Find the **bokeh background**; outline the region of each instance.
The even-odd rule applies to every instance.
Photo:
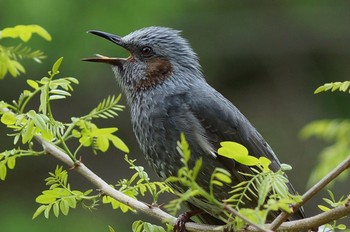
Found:
[[[349,80],[350,68],[350,1],[344,1],[199,1],[183,1],[140,0],[134,1],[107,0],[91,1],[82,0],[68,1],[38,0],[0,0],[0,28],[24,24],[38,24],[45,28],[54,38],[50,43],[36,36],[27,44],[33,48],[43,50],[48,57],[40,65],[30,61],[24,61],[27,73],[15,79],[9,76],[0,81],[0,99],[11,102],[25,87],[27,78],[38,79],[45,75],[57,58],[65,57],[61,68],[62,75],[73,76],[80,81],[72,97],[62,103],[56,102],[53,109],[59,119],[68,121],[71,116],[85,114],[108,95],[120,92],[110,68],[106,65],[80,62],[80,59],[98,53],[113,56],[127,55],[123,50],[104,40],[85,33],[91,28],[121,35],[146,26],[157,25],[180,29],[198,54],[208,82],[221,92],[239,108],[265,137],[282,161],[293,166],[289,176],[298,191],[304,193],[311,170],[317,162],[317,154],[326,144],[315,140],[302,141],[298,136],[300,129],[313,120],[324,118],[348,118],[350,114],[349,95],[341,93],[314,95],[313,91],[325,82]],[[22,231],[107,231],[107,225],[111,225],[118,231],[131,231],[131,221],[138,219],[145,219],[143,214],[122,214],[105,205],[92,213],[80,208],[73,210],[68,217],[31,219],[37,205],[33,199],[45,189],[44,180],[57,164],[56,160],[49,156],[38,158],[29,158],[17,161],[16,169],[9,172],[6,182],[0,182],[0,219],[1,231],[13,232]],[[111,149],[106,153],[94,157],[88,149],[82,160],[108,182],[115,183],[119,178],[131,176],[123,160],[124,153]],[[118,135],[131,147],[131,157],[135,158],[153,174],[144,161],[131,130],[127,109],[117,119],[97,122],[103,125],[119,127]],[[73,187],[85,189],[93,188],[89,183],[72,171],[69,176]],[[7,129],[0,125],[0,151],[12,148],[12,140],[5,136]],[[317,204],[321,203],[322,194],[305,206],[308,216],[318,212]],[[350,192],[348,182],[335,185],[336,197]],[[1,40],[4,45],[16,44],[20,41]]]

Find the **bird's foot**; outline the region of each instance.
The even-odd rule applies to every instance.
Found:
[[[180,214],[174,226],[173,232],[186,232],[185,224],[189,221],[190,221],[190,218],[194,216],[202,213],[202,211],[200,210],[196,210],[194,211],[186,212],[182,214]]]

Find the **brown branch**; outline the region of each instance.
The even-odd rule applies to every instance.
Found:
[[[293,211],[295,212],[321,190],[332,181],[339,175],[346,170],[350,168],[350,154],[349,157],[341,163],[328,174],[312,187],[305,193],[303,194],[302,198],[302,202],[298,203],[293,206]],[[279,216],[275,218],[275,220],[271,223],[270,228],[272,230],[276,230],[282,223],[286,221],[291,214],[286,212],[282,212]]]

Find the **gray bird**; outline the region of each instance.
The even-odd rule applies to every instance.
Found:
[[[131,112],[131,121],[136,138],[149,164],[162,179],[177,175],[177,171],[182,167],[181,158],[176,148],[181,133],[183,132],[189,144],[193,161],[201,157],[203,161],[202,169],[196,181],[203,187],[207,189],[210,177],[215,167],[224,168],[231,173],[233,186],[248,178],[238,172],[252,173],[248,167],[216,154],[221,141],[235,141],[245,146],[248,150],[249,154],[257,157],[264,156],[273,162],[270,166],[271,170],[276,171],[280,169],[280,163],[273,151],[263,138],[240,111],[229,101],[206,82],[203,76],[197,55],[186,40],[180,36],[180,31],[162,27],[148,27],[133,32],[123,37],[95,30],[88,32],[102,37],[128,50],[131,55],[127,58],[112,58],[99,55],[98,57],[83,59],[87,61],[107,63],[111,65],[117,80],[126,96]],[[189,201],[190,208],[202,210],[206,213],[200,215],[205,223],[215,224],[221,222],[217,218],[217,213],[207,204],[199,199],[193,199]],[[225,199],[229,197],[230,186],[225,186],[215,193],[218,199]],[[290,220],[304,218],[304,211],[300,210],[291,216]],[[247,207],[254,207],[256,202],[246,202]],[[294,186],[287,184],[291,193],[295,193]],[[179,191],[183,191],[183,186],[175,185],[174,188]]]

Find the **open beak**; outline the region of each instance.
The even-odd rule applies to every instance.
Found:
[[[109,57],[97,54],[96,57],[88,58],[83,58],[82,61],[97,62],[107,63],[110,64],[120,66],[122,66],[125,61],[130,58],[117,58]],[[104,38],[118,45],[127,49],[121,39],[121,37],[116,35],[100,31],[94,30],[90,30],[87,32]]]

